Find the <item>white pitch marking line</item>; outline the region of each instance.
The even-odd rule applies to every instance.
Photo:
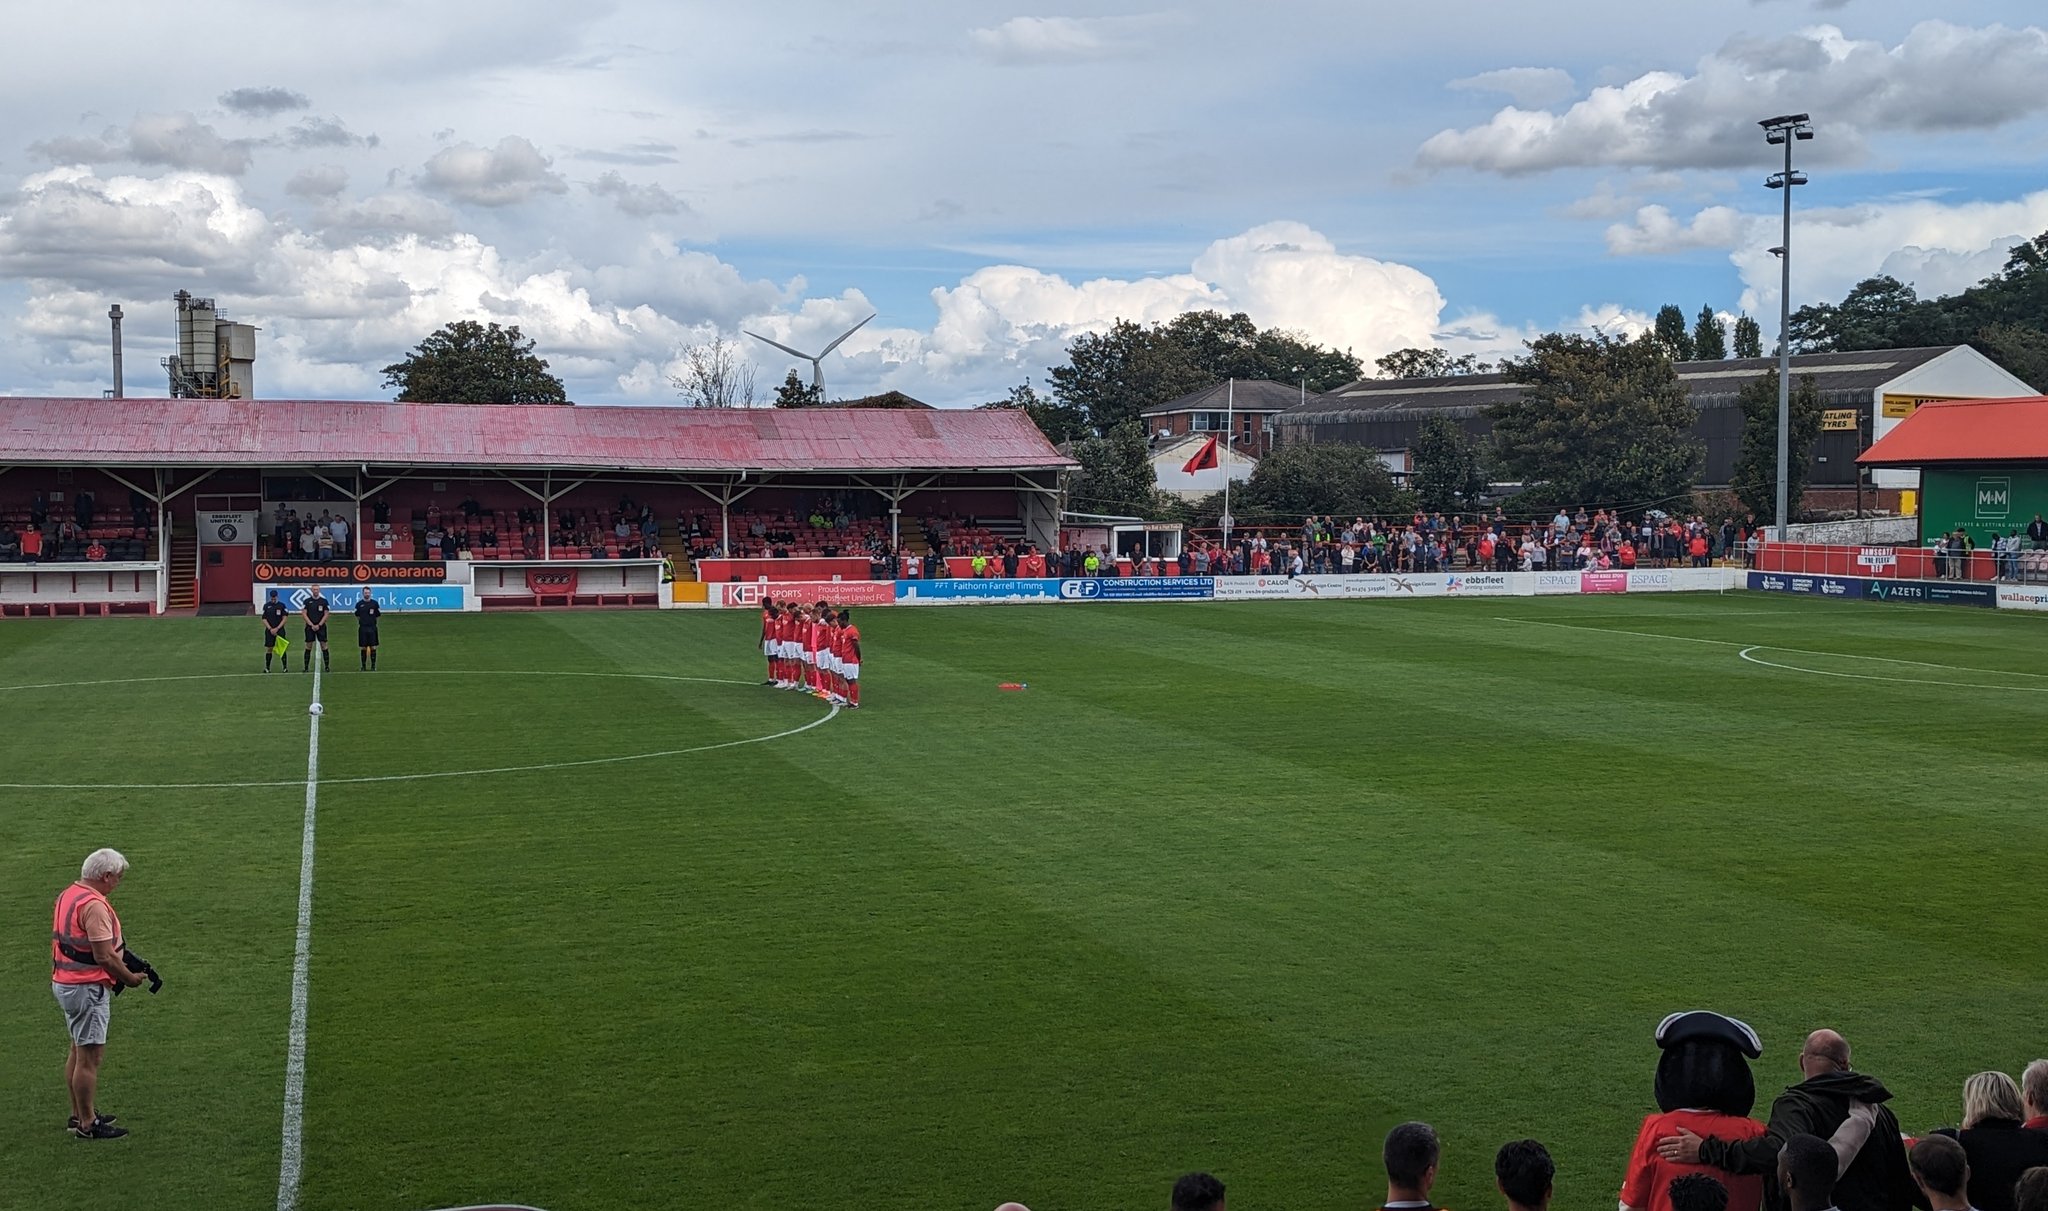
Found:
[[[328,785],[400,782],[532,772],[653,760],[772,741],[800,734],[833,720],[842,708],[832,703],[826,715],[806,724],[774,734],[701,746],[608,757],[510,767],[326,779]],[[147,790],[258,789],[301,785],[298,779],[240,782],[88,784],[50,784],[0,783],[0,789],[21,790]],[[413,675],[432,675],[442,673],[554,676],[610,677],[751,686],[759,683],[724,679],[648,674],[556,672],[524,672],[516,670],[408,670]]]
[[[1881,662],[1953,672],[2048,679],[2048,674],[1958,666],[1900,658],[1803,649],[1658,633],[1579,625],[1505,616],[1495,616],[1496,621],[1606,634],[1626,635],[1700,644],[1744,648],[1754,651],[1768,651],[1839,659]]]
[[[1907,685],[2002,690],[2021,692],[2048,693],[2048,686],[2031,686],[1965,682],[1888,676],[1813,669],[1760,659],[1751,654],[1759,650],[1776,651],[1781,649],[1752,646],[1743,648],[1738,654],[1739,658],[1750,663],[1765,667],[1828,677],[1897,683]],[[1994,670],[1958,670],[1990,673]],[[2011,674],[2031,677],[2035,674]],[[1935,665],[1928,667],[1942,668],[1951,667]],[[1800,653],[1805,654],[1830,655],[1818,653]]]
[[[291,990],[291,1004],[283,1110],[281,1160],[277,1199],[277,1211],[295,1211],[302,1167],[305,1060],[317,793],[319,781],[319,736],[322,713],[310,712],[308,759],[305,790],[300,879]],[[311,706],[321,705],[322,666],[314,666]]]

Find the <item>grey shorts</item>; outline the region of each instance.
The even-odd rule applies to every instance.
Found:
[[[107,1038],[111,1001],[110,986],[101,983],[80,985],[53,982],[52,989],[57,1001],[64,1012],[73,1042],[78,1046],[104,1045]]]

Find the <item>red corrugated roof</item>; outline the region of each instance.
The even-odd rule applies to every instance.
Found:
[[[1924,404],[1860,456],[1857,462],[1871,466],[1922,466],[1946,463],[2028,462],[2048,463],[2048,397],[1998,400],[1960,400]]]
[[[1019,411],[698,409],[672,407],[406,404],[356,401],[0,398],[0,463],[238,466],[348,465],[658,470],[877,471],[1064,468],[1077,465],[1053,448],[1026,415]]]

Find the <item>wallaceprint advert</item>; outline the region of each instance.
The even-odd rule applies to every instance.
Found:
[[[939,604],[1005,602],[1013,603],[1058,601],[1060,581],[1052,579],[999,579],[961,579],[901,580],[894,582],[895,601],[900,604]]]
[[[876,605],[893,605],[897,599],[895,584],[889,581],[795,581],[791,582],[728,582],[711,585],[717,604],[729,607],[756,607],[765,598],[780,601],[793,601],[809,604],[822,600],[833,606]]]
[[[2036,611],[2048,611],[2048,588],[2013,585],[1999,585],[1997,592],[1997,604],[2000,608]]]
[[[1058,595],[1065,600],[1193,600],[1214,598],[1214,579],[1206,576],[1148,577],[1081,579],[1066,579],[1058,582]]]

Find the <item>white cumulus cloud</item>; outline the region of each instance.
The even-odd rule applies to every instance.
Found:
[[[1570,73],[1560,68],[1515,67],[1492,70],[1450,82],[1449,88],[1460,91],[1500,93],[1510,97],[1517,106],[1538,108],[1554,104],[1569,98],[1576,93],[1577,87]]]
[[[2034,83],[2048,75],[2048,30],[1997,25],[1975,28],[1935,20],[1919,23],[1896,45],[1850,38],[1829,24],[1775,39],[1738,37],[1700,60],[1692,74],[1655,70],[1618,85],[1599,87],[1567,109],[1508,107],[1480,126],[1442,131],[1424,142],[1416,158],[1424,169],[1470,168],[1509,176],[1596,165],[1666,168],[1734,167],[1766,160],[1756,118],[1767,113],[1812,112],[1824,134],[1809,154],[1843,159],[1860,152],[1869,134],[1884,131],[1931,132],[1992,129],[2048,108],[2048,93]]]
[[[522,203],[539,193],[566,194],[567,182],[552,170],[552,162],[527,140],[518,136],[505,136],[492,149],[464,143],[441,149],[426,162],[423,183],[427,188],[465,202],[487,207],[502,207]]]

